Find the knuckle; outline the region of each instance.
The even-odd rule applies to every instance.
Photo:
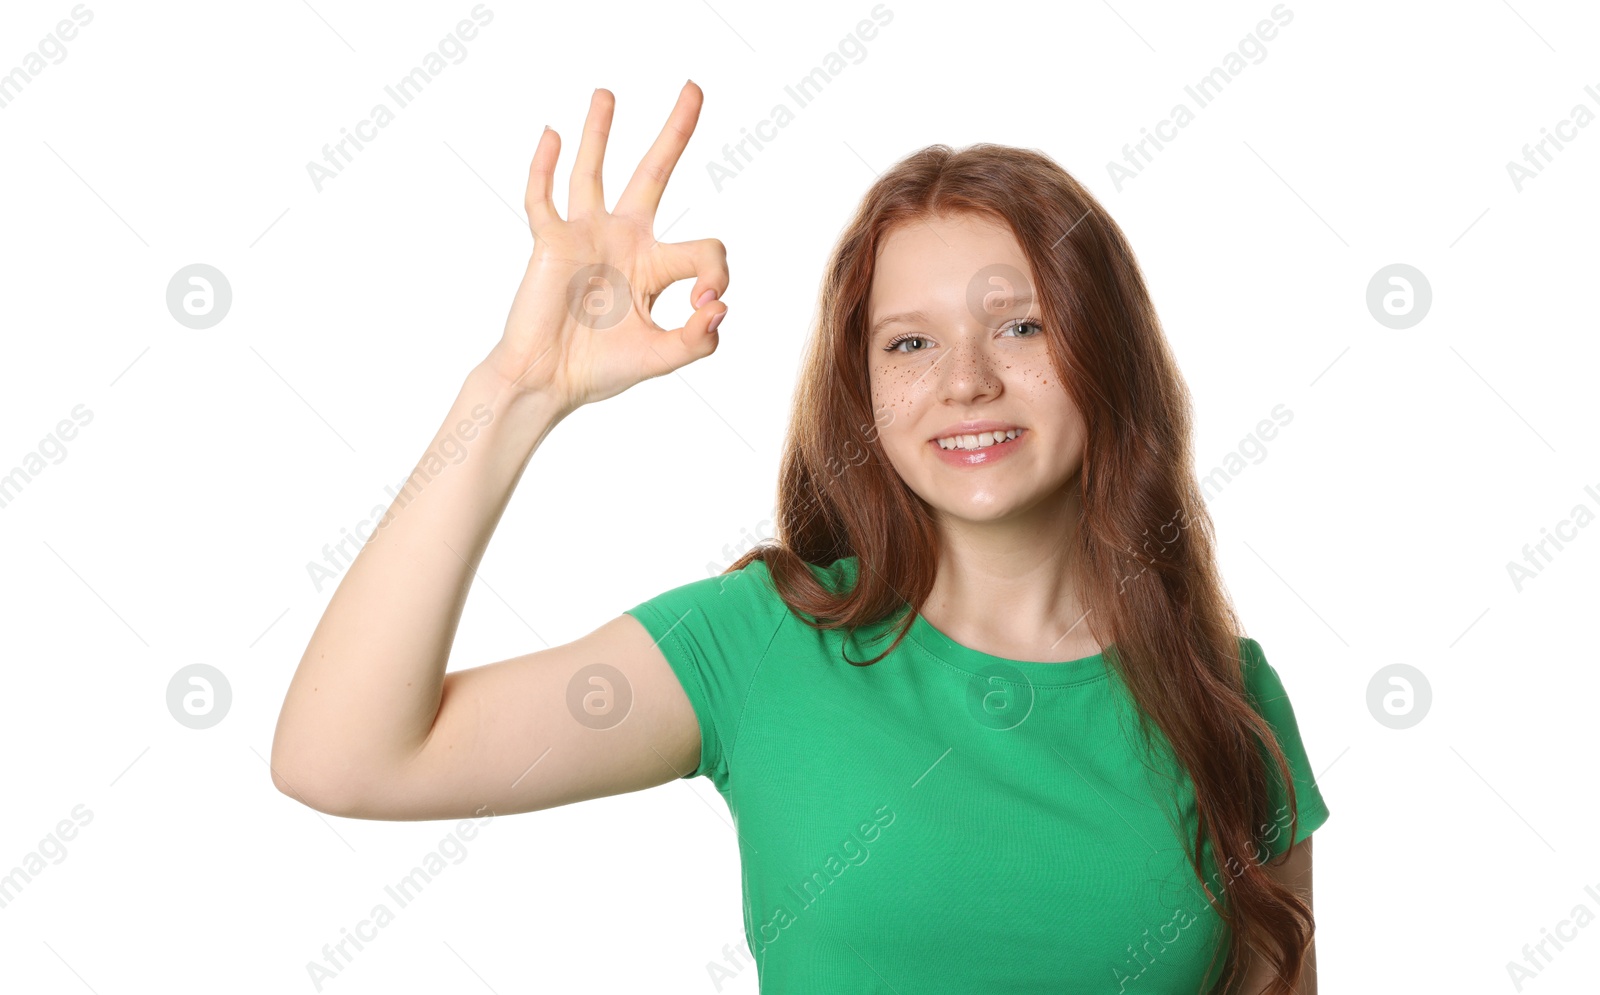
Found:
[[[642,165],[643,176],[653,184],[664,185],[669,178],[670,170],[661,163],[651,160]]]

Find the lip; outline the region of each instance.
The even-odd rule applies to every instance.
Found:
[[[948,466],[965,469],[989,466],[1012,455],[1031,439],[1031,431],[1021,428],[1015,439],[978,450],[942,449],[935,438],[928,442],[935,456]],[[1017,426],[1005,426],[1000,423],[969,423],[974,424],[992,424],[1000,428],[1013,428]],[[947,431],[948,435],[961,434],[978,434],[967,431]],[[999,429],[983,429],[979,431],[995,431]]]
[[[929,440],[936,443],[938,439],[959,435],[977,434],[1023,428],[1016,424],[993,420],[974,420],[960,422],[946,427]]]

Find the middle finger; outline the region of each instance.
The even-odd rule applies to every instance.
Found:
[[[569,218],[583,215],[605,213],[602,175],[603,159],[615,104],[615,95],[605,88],[597,88],[594,92],[569,183]]]

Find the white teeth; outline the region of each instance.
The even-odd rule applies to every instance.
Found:
[[[985,448],[1002,441],[1008,441],[1017,437],[1021,433],[1021,429],[1011,429],[1002,433],[988,432],[948,437],[939,439],[937,443],[941,449],[963,449],[968,450]]]

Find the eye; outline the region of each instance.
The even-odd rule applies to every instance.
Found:
[[[923,336],[913,333],[907,333],[894,338],[884,347],[886,352],[900,352],[904,354],[920,351],[927,351],[930,340]],[[1002,329],[1002,333],[1027,326],[1031,326],[1038,330],[1034,334],[1025,336],[1019,335],[1013,337],[1032,339],[1042,337],[1044,330],[1041,321],[1026,319],[1016,319]],[[913,341],[924,343],[921,348],[913,349],[900,349],[901,344]]]
[[[1032,326],[1038,329],[1037,334],[1028,336],[1018,336],[1016,337],[1035,338],[1042,337],[1044,330],[1042,325],[1038,320],[1024,319],[1018,319],[1005,327],[1002,331],[1007,331],[1020,328],[1026,326]]]
[[[911,341],[919,341],[927,344],[928,340],[924,337],[919,335],[908,333],[895,338],[888,343],[885,347],[885,351],[896,352],[894,351],[906,352],[925,351],[925,349],[905,350],[900,350],[899,346],[903,343]]]

